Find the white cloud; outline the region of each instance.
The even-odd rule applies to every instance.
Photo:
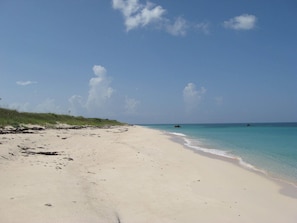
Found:
[[[197,107],[201,100],[203,96],[206,92],[206,89],[203,87],[201,87],[198,91],[196,88],[195,84],[191,83],[188,83],[185,87],[183,91],[183,98],[186,106],[186,110],[189,112],[197,108]]]
[[[17,81],[16,84],[21,86],[25,86],[33,84],[34,84],[38,83],[34,81]]]
[[[116,94],[116,90],[111,87],[111,80],[107,73],[106,69],[100,65],[94,65],[93,68],[94,76],[89,81],[89,88],[87,98],[83,98],[83,97],[79,95],[75,95],[71,96],[68,100],[69,104],[68,111],[71,115],[80,115],[86,113],[93,116],[110,117],[121,114],[126,115],[136,114],[138,106],[140,103],[138,100],[120,95],[121,94]]]
[[[95,75],[95,77],[91,78],[89,82],[89,91],[87,100],[86,105],[86,107],[90,110],[98,108],[103,108],[107,100],[110,99],[114,91],[114,89],[110,87],[110,81],[106,74],[106,69],[102,66],[98,65],[94,65],[93,67],[93,71]]]
[[[113,0],[112,3],[114,9],[121,10],[124,16],[127,17],[128,17],[137,11],[138,11],[140,6],[139,5],[138,0],[132,0],[128,1],[122,0]]]
[[[185,36],[186,34],[186,32],[189,26],[186,20],[181,17],[178,17],[175,22],[171,25],[172,24],[167,24],[166,26],[166,30],[171,34],[177,36],[182,35],[180,36]]]
[[[135,114],[136,112],[137,106],[138,106],[140,102],[135,99],[126,97],[125,100],[125,109],[127,114]]]
[[[113,0],[112,3],[113,9],[121,11],[123,15],[125,23],[126,29],[128,31],[141,27],[147,26],[151,24],[155,24],[158,29],[162,29],[172,35],[178,36],[182,36],[186,35],[186,31],[190,26],[186,20],[179,16],[174,22],[164,16],[166,11],[162,6],[152,3],[148,1],[145,5],[140,3],[139,0]]]
[[[256,22],[257,20],[256,16],[247,14],[243,14],[239,16],[237,16],[235,17],[228,20],[229,21],[224,21],[224,23],[223,24],[225,28],[235,29],[236,30],[250,30],[254,28],[255,28]]]
[[[138,26],[143,27],[155,22],[162,20],[163,14],[164,16],[165,11],[161,6],[157,5],[157,6],[151,2],[147,2],[146,5],[142,4],[137,0],[113,0],[112,5],[115,10],[117,10],[121,11],[124,17],[126,29],[128,31],[140,27]]]

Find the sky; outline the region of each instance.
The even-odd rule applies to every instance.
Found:
[[[114,119],[133,124],[174,123],[219,123],[254,122],[297,122],[297,0],[186,0],[181,1],[157,0],[0,0],[0,106],[27,112],[48,112],[78,116]]]

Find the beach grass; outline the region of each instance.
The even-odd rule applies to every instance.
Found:
[[[12,126],[17,127],[22,125],[29,124],[44,126],[53,126],[57,124],[66,124],[76,126],[88,126],[101,127],[108,126],[123,125],[125,124],[114,120],[95,118],[87,118],[80,116],[75,116],[59,114],[49,113],[40,113],[20,112],[13,110],[4,108],[0,108],[0,127],[8,126]]]

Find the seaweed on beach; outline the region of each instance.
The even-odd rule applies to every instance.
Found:
[[[60,153],[55,151],[32,151],[36,149],[33,148],[25,147],[23,148],[21,148],[22,153],[28,155],[44,155],[53,156],[60,155]]]

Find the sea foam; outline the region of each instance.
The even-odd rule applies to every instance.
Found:
[[[186,135],[181,133],[174,132],[170,132],[170,134],[177,136],[186,137]]]
[[[195,140],[187,138],[187,137],[185,134],[173,132],[170,132],[170,134],[180,137],[184,140],[184,145],[187,147],[195,150],[201,152],[208,154],[214,155],[216,156],[226,158],[235,161],[241,166],[248,169],[265,174],[267,174],[267,172],[263,170],[257,168],[251,164],[248,163],[244,161],[241,157],[237,156],[234,155],[227,151],[214,149],[210,148],[206,148],[198,145],[202,143],[198,141],[200,140],[195,139]]]
[[[154,125],[148,126],[150,127],[161,130],[169,134],[187,147],[200,152],[227,159],[247,169],[263,173],[271,177],[281,179],[292,182],[297,186],[297,123],[253,123],[249,125],[242,123],[237,123],[233,124],[184,124],[177,130],[172,124]]]

